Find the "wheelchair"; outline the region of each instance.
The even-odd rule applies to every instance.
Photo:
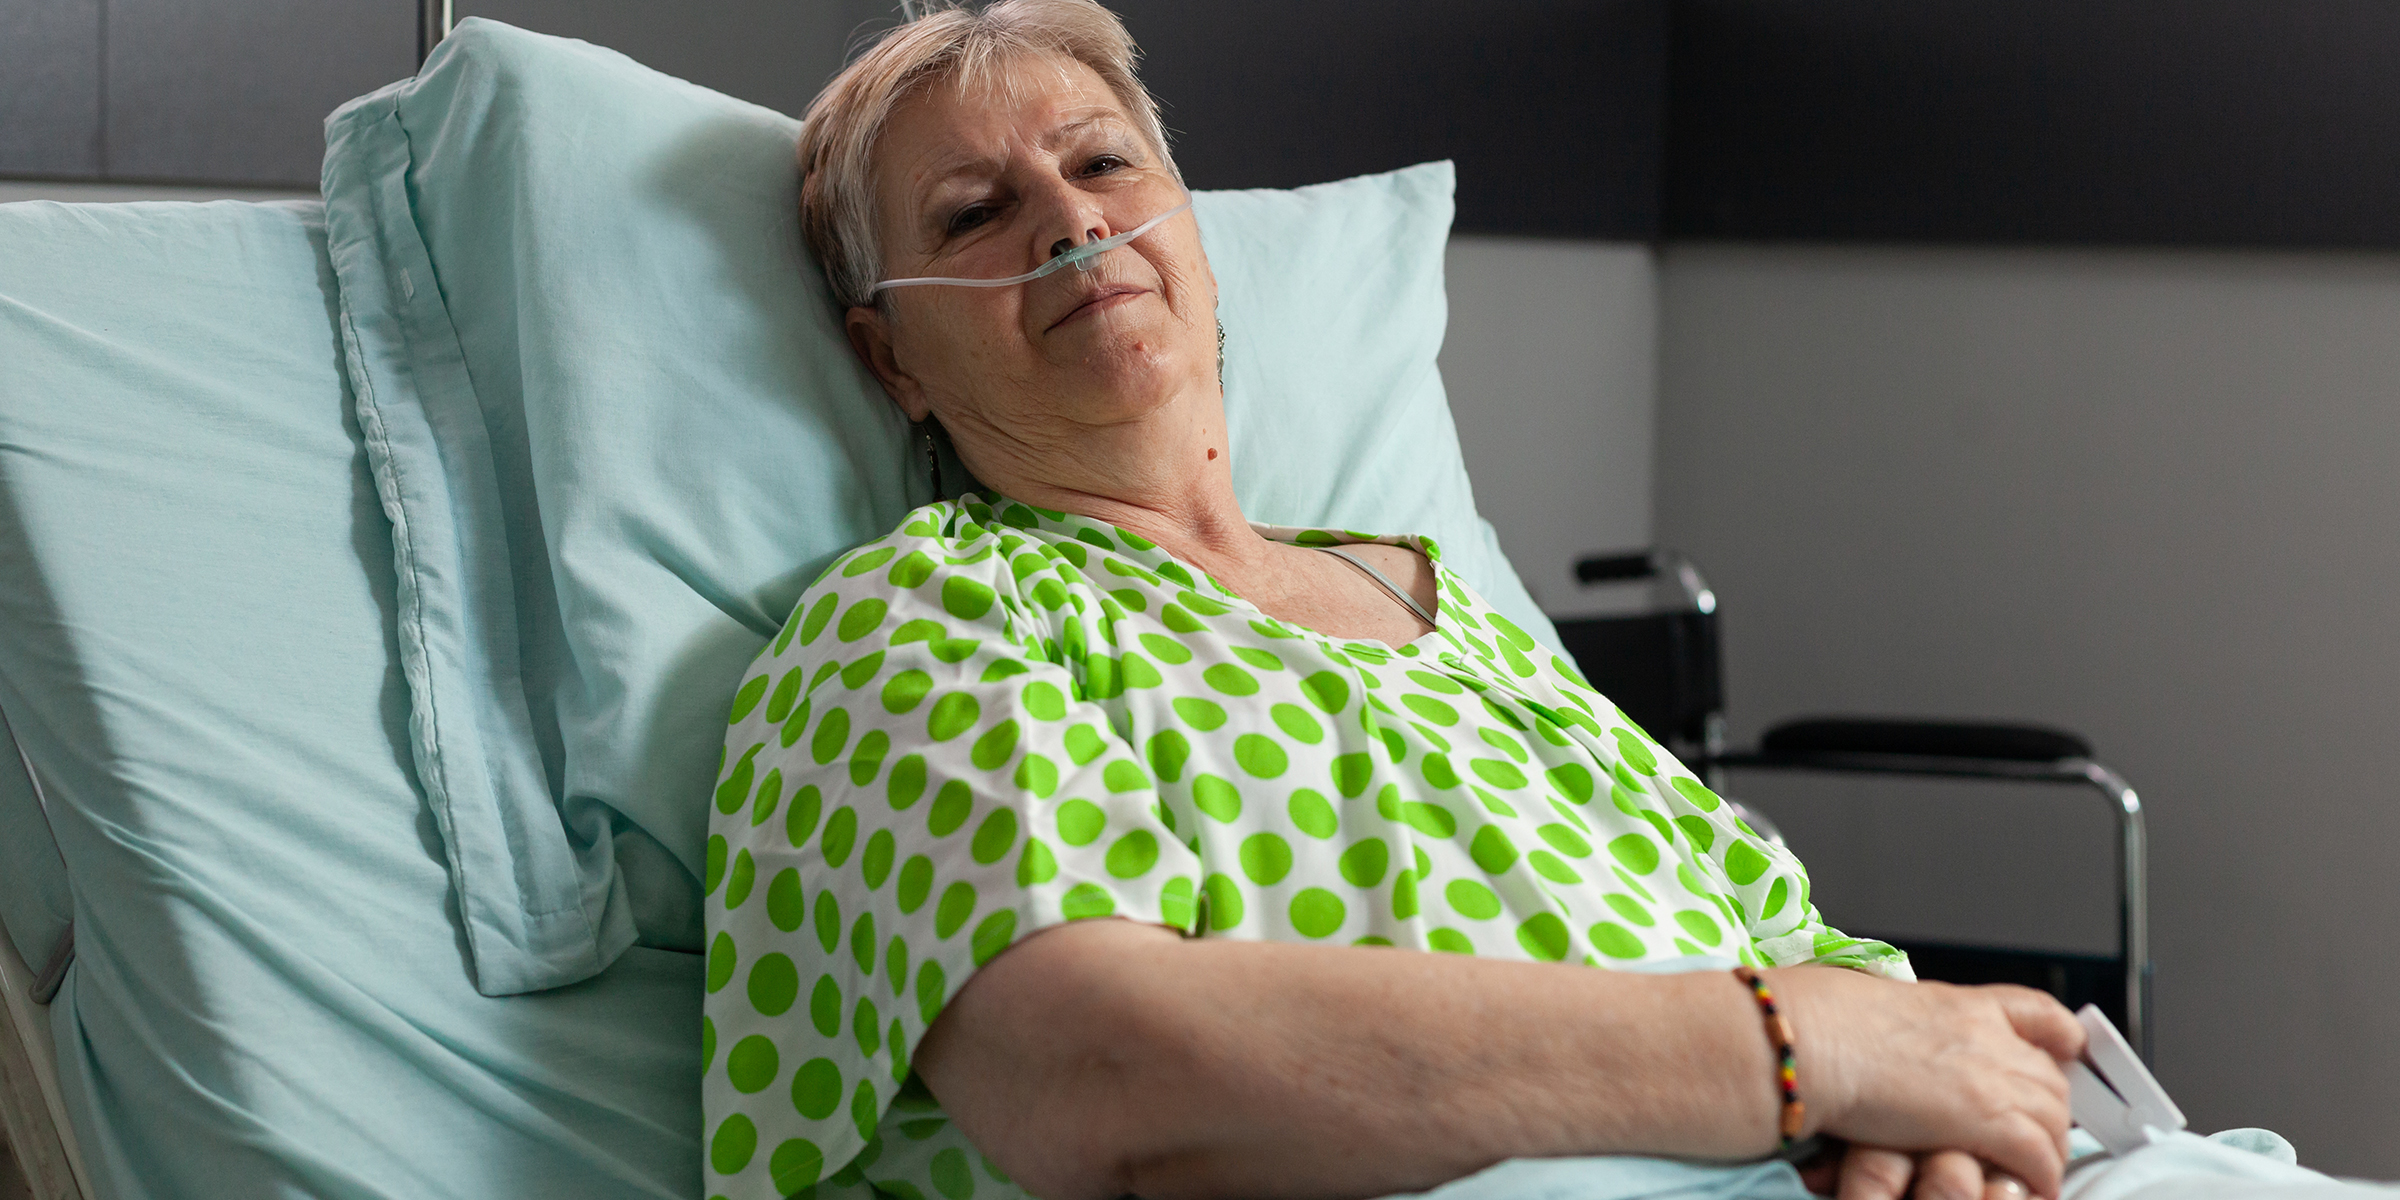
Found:
[[[2137,794],[2118,774],[2096,761],[2088,741],[2073,733],[2034,725],[1823,716],[1786,720],[1767,729],[1754,749],[1728,746],[1716,595],[1692,562],[1669,549],[1586,557],[1576,564],[1576,578],[1586,584],[1651,584],[1651,604],[1631,613],[1554,621],[1561,639],[1590,683],[1722,794],[1729,773],[1782,772],[1981,780],[2090,789],[2110,807],[2116,843],[2117,953],[2112,956],[2024,950],[1891,937],[1883,938],[1909,954],[1921,978],[1968,984],[2007,982],[2046,990],[2072,1009],[2091,1002],[2107,1014],[2146,1061],[2150,1056],[2152,966],[2149,955],[2143,807]],[[1780,843],[1783,837],[1768,817],[1726,795],[1754,828]],[[1869,930],[1848,929],[1855,936],[1878,936]]]

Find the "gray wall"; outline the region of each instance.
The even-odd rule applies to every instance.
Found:
[[[221,200],[262,201],[317,198],[316,189],[282,189],[107,183],[0,179],[0,203],[34,200],[45,200],[66,203],[110,203],[144,201],[167,201],[190,202]]]
[[[322,156],[322,119],[340,103],[412,74],[416,66],[417,8],[413,0],[258,0],[212,5],[180,0],[0,0],[0,177],[130,182],[204,181],[211,186],[314,187]],[[878,0],[700,0],[669,5],[620,0],[459,0],[455,16],[481,15],[627,50],[657,69],[795,114],[839,65],[846,39],[886,18],[893,6]]]
[[[1479,504],[1536,600],[1556,616],[1593,608],[1572,577],[1572,564],[1580,555],[1646,546],[1650,541],[1656,324],[1655,251],[1637,244],[1462,236],[1452,238],[1446,262],[1451,319],[1439,362]]]
[[[196,4],[183,0],[0,0],[0,171],[0,176],[136,181],[206,180],[214,184],[313,186],[322,154],[321,118],[340,102],[410,74],[415,67],[415,6],[393,0],[249,0],[235,4]]]
[[[1736,736],[1797,712],[1833,710],[2032,719],[2080,730],[2143,791],[2151,807],[2158,1074],[2199,1128],[2261,1124],[2291,1135],[2307,1163],[2341,1172],[2400,1177],[2400,1043],[2387,1030],[2400,973],[2381,926],[2393,907],[2400,820],[2386,739],[2400,692],[2400,256],[2193,252],[1785,248],[1696,244],[1663,255],[1657,508],[1660,537],[1699,556],[1722,598]],[[2084,943],[2096,930],[2070,914],[2105,874],[2105,821],[2065,797],[2013,806],[1941,792],[1910,808],[1885,798],[1860,806],[1751,780],[1739,790],[1771,807],[1823,883],[1816,896],[1836,921],[1935,936],[1957,931]]]
[[[82,176],[98,174],[102,157],[100,68],[102,16],[99,0],[0,0],[0,99],[0,173]]]

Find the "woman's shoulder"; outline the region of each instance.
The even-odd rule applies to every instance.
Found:
[[[909,511],[891,532],[839,554],[803,592],[787,620],[786,631],[797,628],[803,642],[814,642],[814,630],[839,616],[861,626],[880,624],[885,616],[923,615],[976,621],[998,607],[1012,607],[1023,570],[1012,570],[1011,561],[1029,550],[1039,552],[1046,542],[1037,532],[1009,523],[989,506],[971,497],[964,500],[938,500]]]
[[[809,585],[809,590],[854,590],[854,580],[906,590],[920,586],[928,578],[990,563],[1005,575],[1008,553],[1027,539],[1026,531],[1002,521],[989,505],[971,499],[939,499],[911,510],[890,533],[842,552]]]

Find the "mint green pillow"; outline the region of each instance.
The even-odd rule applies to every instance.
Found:
[[[1219,315],[1227,330],[1226,377],[1228,420],[1236,490],[1250,519],[1280,524],[1429,534],[1443,546],[1445,562],[1509,617],[1559,652],[1554,628],[1529,596],[1476,507],[1436,362],[1448,317],[1442,264],[1453,211],[1454,170],[1446,161],[1308,187],[1196,193],[1194,209],[1220,289]]]
[[[412,79],[351,103],[329,119],[324,194],[358,410],[395,538],[415,762],[441,821],[481,988],[495,995],[566,984],[600,969],[634,936],[615,855],[652,844],[679,863],[696,898],[722,719],[743,670],[823,564],[931,497],[899,416],[848,351],[834,307],[795,229],[794,120],[653,72],[609,50],[470,18]],[[1458,569],[1524,628],[1552,636],[1475,510],[1434,362],[1446,317],[1440,269],[1452,204],[1448,164],[1290,191],[1201,193],[1194,206],[1223,291],[1233,463],[1239,492],[1255,520],[1433,534]]]

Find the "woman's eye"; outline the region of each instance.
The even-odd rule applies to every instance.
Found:
[[[1088,162],[1083,173],[1089,175],[1103,174],[1129,166],[1128,162],[1117,155],[1101,155]]]
[[[947,229],[952,236],[969,231],[990,220],[992,210],[989,206],[975,205],[961,210],[950,219]]]

